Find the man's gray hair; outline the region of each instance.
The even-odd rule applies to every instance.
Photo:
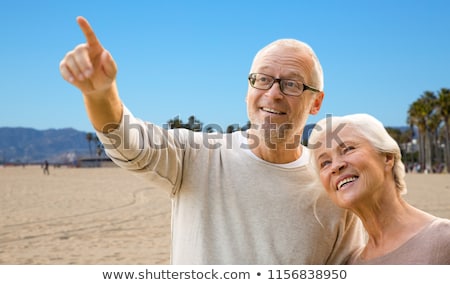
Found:
[[[305,84],[309,84],[313,87],[322,91],[324,86],[324,79],[322,67],[319,60],[314,51],[309,45],[301,41],[294,39],[280,39],[270,43],[264,47],[255,55],[252,66],[259,57],[269,50],[274,47],[283,46],[292,48],[300,53],[309,55],[311,60],[313,64],[313,67],[311,71],[311,78],[312,82],[305,82]]]

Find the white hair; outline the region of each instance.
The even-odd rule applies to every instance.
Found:
[[[322,67],[319,60],[314,51],[309,45],[305,43],[295,39],[280,39],[270,43],[264,47],[255,55],[252,66],[259,57],[263,54],[269,50],[274,47],[282,46],[286,47],[290,47],[294,49],[299,53],[308,55],[313,63],[313,67],[311,71],[311,78],[312,82],[308,84],[311,84],[315,88],[323,91],[324,85],[324,79]]]
[[[340,117],[336,116],[324,118],[317,123],[313,129],[308,139],[308,146],[314,149],[314,147],[324,142],[324,136],[331,133],[336,132],[341,128],[346,127],[351,127],[355,134],[359,135],[370,143],[375,150],[383,154],[390,154],[394,156],[394,165],[392,171],[397,190],[400,194],[404,194],[407,192],[405,179],[405,168],[401,158],[401,152],[398,144],[389,134],[381,122],[372,116],[367,114],[354,114]],[[312,164],[317,171],[319,171],[315,160],[312,155]]]

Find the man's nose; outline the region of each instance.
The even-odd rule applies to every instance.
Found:
[[[266,96],[269,96],[274,98],[275,99],[279,99],[283,98],[284,95],[283,94],[281,91],[280,81],[275,81],[271,87],[271,88],[266,91]]]

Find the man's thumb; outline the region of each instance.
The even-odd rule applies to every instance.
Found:
[[[113,79],[116,77],[117,71],[117,66],[109,51],[106,50],[106,49],[102,52],[100,60],[101,64],[101,65],[106,76],[112,79]]]

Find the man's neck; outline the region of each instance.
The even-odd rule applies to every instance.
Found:
[[[273,163],[280,164],[289,163],[294,161],[300,158],[302,154],[302,147],[300,146],[294,149],[286,149],[285,144],[278,145],[274,148],[266,146],[262,144],[250,150],[258,157],[266,161]]]
[[[273,138],[265,135],[261,132],[252,132],[250,129],[248,133],[248,138],[249,144],[255,146],[251,150],[253,154],[262,159],[269,162],[279,164],[289,163],[295,161],[301,157],[302,153],[302,146],[299,139],[297,139],[294,135],[291,140]]]

